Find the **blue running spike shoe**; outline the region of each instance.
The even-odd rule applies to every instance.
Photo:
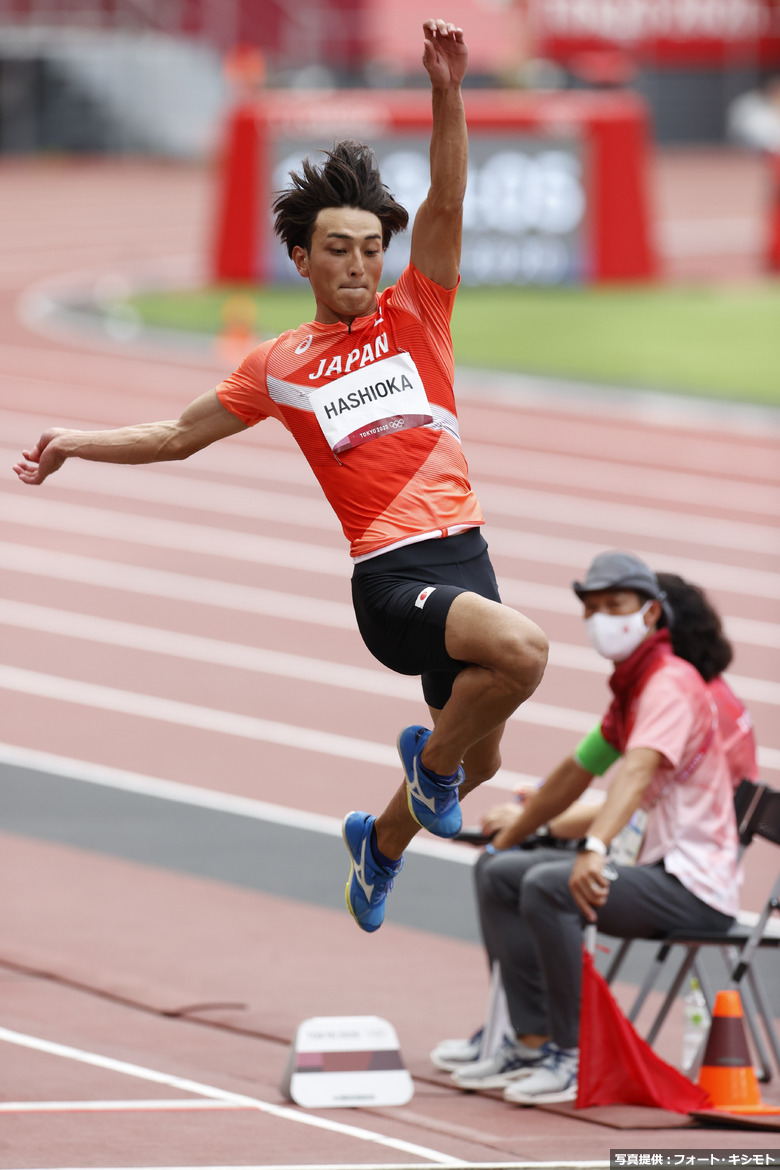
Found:
[[[354,811],[347,814],[343,821],[342,830],[343,839],[352,860],[351,868],[345,891],[346,906],[357,923],[364,931],[373,932],[381,926],[384,917],[386,896],[392,887],[394,878],[400,871],[403,865],[403,857],[390,869],[375,862],[370,846],[371,833],[376,817],[364,812]]]
[[[406,777],[407,799],[410,812],[416,822],[435,835],[446,838],[454,837],[462,828],[462,816],[458,799],[457,788],[465,778],[463,768],[459,767],[454,779],[446,783],[435,781],[420,763],[420,755],[431,732],[422,726],[413,725],[402,730],[398,737],[397,746]]]

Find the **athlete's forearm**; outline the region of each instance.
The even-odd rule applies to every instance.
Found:
[[[139,424],[94,432],[53,428],[44,433],[33,448],[23,451],[23,458],[13,467],[22,482],[33,485],[42,483],[69,458],[79,458],[91,461],[122,464],[139,464],[184,459],[216,440],[245,429],[245,424],[223,407],[213,390],[192,402],[178,419]]]
[[[181,459],[190,454],[189,445],[182,441],[185,436],[178,432],[176,420],[137,424],[111,430],[93,432],[77,431],[66,431],[52,440],[52,445],[66,458],[79,458],[90,461],[123,464],[142,464],[160,461]]]
[[[462,205],[466,189],[468,158],[468,138],[464,107],[460,86],[451,85],[443,88],[434,88],[432,92],[433,124],[430,145],[430,170],[431,178],[428,200],[435,208],[437,212],[458,210]]]

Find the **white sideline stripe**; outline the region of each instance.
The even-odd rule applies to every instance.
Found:
[[[725,466],[725,457],[732,454],[731,437],[735,431],[769,440],[769,446],[757,448],[762,455],[773,452],[771,433],[776,431],[776,409],[716,407],[697,401],[671,400],[668,395],[625,395],[613,390],[607,402],[594,396],[594,387],[546,379],[488,374],[462,369],[455,372],[460,385],[457,396],[464,405],[482,407],[485,401],[520,418],[541,399],[555,426],[562,410],[572,411],[571,391],[586,388],[588,414],[620,412],[623,426],[649,425],[680,436],[691,454],[691,428],[695,435],[698,466],[684,471],[633,460],[630,464],[600,456],[597,449],[585,457],[581,450],[594,448],[590,437],[598,421],[566,420],[585,437],[568,450],[542,450],[520,438],[510,446],[474,438],[468,440],[469,465],[477,481],[482,473],[562,487],[587,488],[624,497],[629,473],[631,494],[652,500],[711,505],[744,512],[780,511],[780,492],[774,483],[739,480],[736,475],[716,475],[712,469]],[[271,438],[261,429],[209,447],[190,458],[188,468],[237,475],[262,482],[312,484],[311,470],[292,440],[286,449],[277,431]],[[102,418],[76,419],[31,412],[2,411],[0,433],[19,444],[11,448],[15,456],[52,423],[84,432],[117,425]],[[55,382],[67,403],[67,390],[82,391],[84,386],[60,379],[13,372],[0,375],[13,388],[26,384],[25,402],[33,401],[36,388]],[[703,420],[708,431],[721,431],[730,438],[702,436]],[[111,377],[112,364],[98,372],[99,382]],[[550,385],[570,394],[550,396]],[[574,412],[581,411],[581,399],[574,398]]]
[[[612,671],[612,666],[607,660],[600,657],[590,647],[558,642],[551,642],[550,647],[549,662],[558,667],[608,676]],[[772,680],[734,674],[729,671],[723,675],[742,701],[747,701],[772,705],[780,705],[780,684]],[[0,620],[2,620],[2,606],[0,602]]]
[[[419,680],[384,670],[361,667],[193,635],[21,602],[0,599],[0,624],[197,661],[353,690],[412,700],[419,698]],[[554,666],[606,676],[611,673],[611,665],[588,647],[564,643],[550,643],[550,661]],[[743,700],[780,706],[780,682],[728,674],[727,679]]]
[[[191,704],[161,697],[138,693],[0,664],[0,688],[45,698],[206,730],[359,761],[375,765],[400,767],[396,751],[389,746],[308,728]],[[588,732],[599,719],[598,715],[529,700],[511,718],[522,722],[582,733]]]
[[[0,765],[17,767],[140,795],[198,807],[334,837],[341,839],[341,820],[334,817],[276,805],[255,799],[154,777],[26,748],[0,743]],[[421,835],[414,838],[406,850],[427,856],[460,864],[472,865],[476,859],[476,852],[450,842],[434,840]],[[502,769],[500,783],[497,777],[487,783],[493,786],[513,789],[519,784],[538,783],[539,778]]]
[[[89,506],[66,504],[54,500],[13,495],[14,509],[3,516],[3,522],[126,542],[134,544],[182,550],[251,563],[269,564],[310,572],[345,577],[350,573],[350,558],[345,550],[202,525],[164,520],[132,513],[114,512]],[[703,587],[775,600],[780,593],[780,573],[633,549],[637,556],[654,565],[663,560],[663,569],[680,573]],[[534,563],[563,565],[582,569],[602,550],[604,544],[500,528],[492,525],[485,529],[492,551]]]
[[[0,1113],[98,1112],[154,1111],[225,1110],[247,1109],[251,1106],[216,1100],[175,1098],[177,1099],[114,1100],[96,1101],[81,1100],[61,1101],[42,1101],[0,1102]]]
[[[8,542],[0,542],[0,568],[10,572],[54,578],[122,591],[197,603],[230,610],[238,610],[358,632],[351,604],[240,584],[116,562]],[[578,605],[571,589],[502,577],[501,591],[505,601],[521,609],[533,609],[579,617]],[[723,623],[731,641],[780,649],[780,624],[745,618],[724,616]]]
[[[204,1165],[185,1167],[134,1167],[133,1170],[438,1170],[442,1162],[388,1163],[351,1163],[342,1165],[313,1163],[258,1165],[208,1166]],[[610,1170],[610,1161],[589,1161],[515,1162],[505,1161],[472,1163],[459,1158],[454,1166],[474,1170]],[[51,1168],[51,1170],[128,1170],[127,1167],[99,1167],[94,1163],[87,1167],[73,1167]]]
[[[542,451],[517,445],[495,445],[471,439],[468,443],[469,464],[481,497],[486,485],[478,481],[481,473],[565,488],[583,489],[626,497],[626,465],[604,459]],[[765,514],[774,517],[780,512],[780,490],[772,485],[714,476],[705,472],[658,471],[633,464],[630,470],[631,494],[646,499],[720,508],[729,511]],[[185,475],[188,480],[205,478],[212,473],[227,474],[273,485],[286,484],[312,487],[317,485],[310,468],[297,449],[286,450],[254,444],[248,436],[227,444],[215,444],[187,460]],[[17,436],[18,446],[4,445],[15,463],[20,449],[36,439],[46,421],[40,414],[0,411],[0,433],[7,437]],[[95,430],[100,421],[60,417],[57,422],[64,427],[81,430]],[[41,379],[0,374],[0,385],[4,379],[15,388],[24,381],[33,393]],[[80,386],[62,383],[62,389],[82,390]]]
[[[63,531],[138,545],[158,547],[253,563],[274,565],[346,578],[350,571],[350,559],[346,547],[340,549],[281,539],[262,537],[243,531],[187,523],[81,505],[64,504],[58,501],[14,496],[13,510],[2,516],[3,522]]]
[[[572,525],[584,529],[607,530],[635,536],[650,536],[688,545],[692,542],[714,548],[763,553],[780,550],[774,526],[680,513],[679,508],[654,509],[631,504],[595,500],[572,495],[487,483],[480,484],[479,495],[486,513]],[[243,518],[265,517],[300,526],[314,526],[338,534],[341,530],[331,508],[310,476],[311,495],[304,496],[173,475],[147,469],[140,475],[137,468],[113,465],[97,479],[94,468],[76,459],[57,484],[60,491],[100,491],[101,497],[156,503]]]
[[[581,529],[606,530],[640,538],[648,536],[678,543],[702,545],[718,549],[727,549],[763,553],[780,551],[775,526],[681,513],[673,508],[657,509],[572,495],[481,483],[479,487],[479,498],[489,517],[494,513],[515,518],[542,520],[552,523],[574,525]]]
[[[44,698],[215,732],[378,765],[399,768],[397,756],[392,747],[335,734],[186,703],[175,700],[136,693],[0,664],[0,688]],[[512,720],[584,734],[600,720],[600,715],[539,702],[533,699],[527,701],[511,716]],[[767,768],[780,767],[780,750],[758,747],[758,763]]]
[[[294,593],[268,590],[258,587],[100,559],[7,542],[0,542],[0,567],[5,571],[59,579],[97,587],[189,602],[221,608],[358,631],[352,605]],[[780,647],[780,626],[778,626],[778,647]]]
[[[428,1148],[313,1115],[296,1109],[274,1105],[261,1099],[231,1092],[206,1084],[69,1046],[56,1043],[0,1027],[0,1040],[35,1051],[64,1058],[149,1082],[166,1085],[179,1090],[226,1103],[252,1108],[282,1120],[305,1125],[376,1144],[431,1160],[438,1165],[457,1165],[463,1161]]]
[[[420,700],[420,684],[417,678],[368,667],[362,667],[215,639],[19,602],[5,601],[0,597],[0,625],[7,625],[131,649],[233,668],[403,699]]]
[[[633,552],[648,564],[658,567],[658,571],[675,572],[705,588],[725,592],[776,599],[780,592],[780,573],[679,556],[666,551],[662,553],[635,548]],[[536,563],[565,566],[582,572],[595,556],[604,551],[604,543],[546,536],[542,534],[511,530],[490,525],[485,531],[492,552]]]

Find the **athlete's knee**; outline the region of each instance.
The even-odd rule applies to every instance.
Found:
[[[549,642],[543,630],[536,623],[518,613],[516,619],[512,621],[504,637],[504,644],[502,648],[502,658],[504,669],[525,688],[535,690],[541,681],[546,667],[549,651]]]
[[[534,680],[534,687],[538,686],[541,681],[548,662],[549,650],[549,641],[543,630],[534,623],[531,623],[531,629],[526,640],[525,657],[527,670]]]

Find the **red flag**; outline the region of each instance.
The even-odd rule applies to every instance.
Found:
[[[680,1072],[657,1056],[649,1045],[639,1036],[614,999],[605,980],[595,968],[592,955],[583,948],[582,992],[579,1039],[580,1057],[576,1108],[617,1104],[629,1104],[655,1107],[681,1113],[711,1108],[709,1096]]]

